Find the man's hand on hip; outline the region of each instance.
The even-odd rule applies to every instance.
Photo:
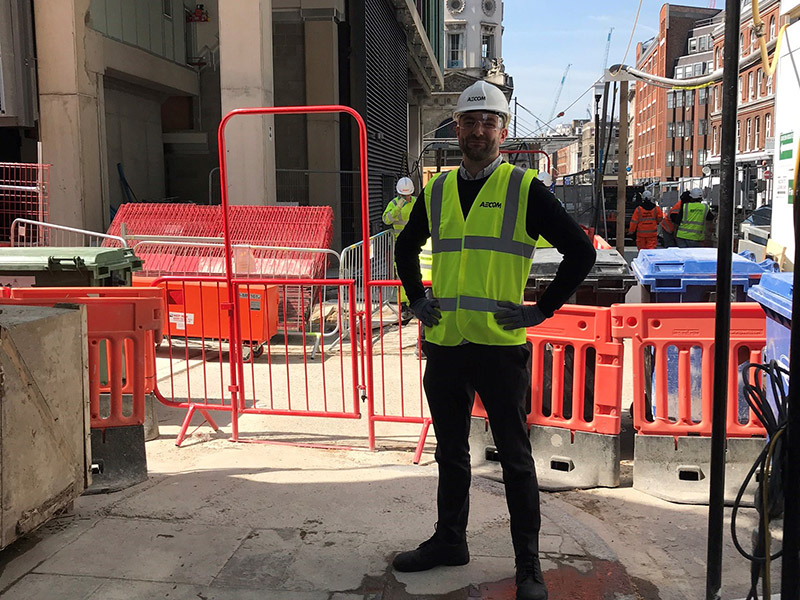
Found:
[[[531,305],[518,304],[507,301],[499,301],[497,304],[500,309],[495,314],[495,318],[498,324],[502,326],[506,330],[512,330],[522,328],[533,327],[543,322],[546,318],[542,311],[535,304]]]
[[[435,299],[430,299],[425,296],[414,301],[411,305],[411,309],[422,324],[428,327],[432,327],[437,324],[438,324],[441,317],[441,313],[439,309],[439,302]]]

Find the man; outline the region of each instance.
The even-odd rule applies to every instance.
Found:
[[[652,249],[657,247],[657,240],[658,226],[661,222],[663,218],[663,211],[652,201],[652,192],[649,190],[645,190],[641,197],[641,202],[634,210],[629,227],[629,234],[636,234],[636,244],[638,249]]]
[[[396,191],[398,195],[389,202],[382,216],[383,223],[392,227],[395,240],[408,222],[409,215],[415,202],[413,197],[414,189],[413,181],[408,177],[401,177],[396,184]],[[421,264],[423,279],[427,281],[430,277],[430,268],[431,254],[430,247],[423,249]],[[412,318],[413,314],[408,307],[406,294],[401,286],[399,293],[401,306],[401,318],[404,323]]]
[[[714,215],[710,208],[702,202],[702,189],[693,187],[690,192],[684,192],[680,197],[682,207],[679,213],[669,216],[677,227],[676,238],[678,247],[684,248],[701,247],[705,245],[706,221],[713,221]]]
[[[533,174],[502,162],[498,147],[507,138],[508,103],[499,88],[480,80],[461,93],[454,114],[462,160],[460,168],[431,179],[410,215],[408,224],[398,238],[395,255],[399,275],[416,315],[425,326],[424,351],[428,359],[423,382],[437,439],[436,458],[439,468],[437,504],[438,519],[434,535],[415,550],[399,553],[392,563],[396,571],[409,572],[465,564],[470,560],[466,537],[471,473],[468,440],[471,409],[476,392],[484,403],[501,461],[515,555],[517,600],[547,600],[547,591],[540,567],[538,538],[540,525],[539,493],[526,423],[526,403],[530,377],[526,329],[544,321],[568,299],[594,264],[595,252],[587,236],[565,211],[559,202]],[[521,305],[532,262],[533,249],[540,234],[565,256],[555,278],[536,305]],[[418,272],[418,253],[430,236],[433,250],[432,296],[426,296]]]

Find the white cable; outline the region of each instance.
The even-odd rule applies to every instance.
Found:
[[[723,75],[723,70],[719,69],[705,76],[688,79],[676,79],[663,77],[642,71],[630,66],[624,65],[614,65],[609,69],[609,73],[617,66],[616,73],[611,73],[611,80],[621,71],[624,71],[639,79],[644,80],[657,85],[660,84],[664,87],[690,89],[707,85],[720,81]]]
[[[638,22],[643,0],[639,0],[639,4],[637,10],[634,22],[628,44],[621,62],[620,65],[624,64],[625,60],[627,57],[633,41]],[[619,73],[619,68],[616,72]]]

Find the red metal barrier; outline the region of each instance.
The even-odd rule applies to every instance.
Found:
[[[541,325],[528,329],[527,338],[532,347],[532,405],[528,420],[529,424],[554,427],[616,436],[620,431],[623,345],[611,338],[611,309],[591,306],[565,305]]]
[[[312,361],[309,344],[335,335],[346,319],[353,328],[356,322],[354,284],[352,280],[297,280],[293,279],[233,280],[234,296],[240,299],[237,316],[242,321],[236,330],[241,348],[233,348],[229,329],[226,279],[222,277],[165,277],[152,280],[152,285],[167,296],[181,294],[185,300],[192,289],[204,291],[179,305],[171,304],[171,321],[157,359],[162,376],[154,392],[159,401],[168,406],[188,409],[175,444],[180,445],[185,437],[194,413],[199,412],[214,430],[219,429],[211,416],[211,411],[223,411],[234,415],[283,415],[356,419],[360,418],[358,356],[355,337],[335,355],[327,354],[324,344],[319,344],[319,355]],[[310,325],[294,335],[302,335],[299,345],[290,343],[287,331],[275,333],[275,313],[278,303],[254,305],[250,300],[266,291],[275,301],[280,289],[298,282],[318,289],[315,305],[319,308]],[[250,340],[248,332],[262,329],[263,323],[272,323],[266,339]],[[345,293],[350,300],[349,306],[343,306],[339,300]],[[330,309],[334,323],[330,322],[322,307]],[[332,290],[338,290],[338,297],[331,301]],[[326,291],[329,297],[327,304],[322,300]],[[230,374],[232,366],[235,370],[236,380]],[[302,373],[295,367],[302,364]]]
[[[635,304],[615,305],[611,307],[613,337],[632,338],[634,403],[634,426],[639,434],[684,436],[689,435],[711,436],[712,426],[714,338],[716,305],[712,303],[684,303],[680,304]],[[766,318],[760,305],[755,303],[732,303],[731,308],[727,425],[727,437],[748,437],[765,435],[764,428],[748,407],[746,419],[738,417],[743,400],[739,398],[739,365],[748,362],[761,362],[761,353],[766,341]]]
[[[161,329],[163,315],[161,298],[151,297],[98,296],[95,288],[21,288],[6,290],[0,304],[35,305],[44,306],[67,302],[86,305],[87,311],[87,328],[89,343],[89,387],[91,427],[98,429],[144,424],[144,416],[146,364],[146,348],[153,335]],[[100,350],[102,342],[106,345],[108,356],[108,386],[105,390],[100,384]],[[127,414],[123,407],[123,395],[126,388],[133,397],[131,414]],[[101,396],[106,390],[109,395],[108,415],[101,406]],[[124,353],[125,345],[130,351]]]
[[[11,237],[10,227],[15,219],[22,218],[38,221],[47,221],[49,208],[49,164],[23,163],[12,163],[0,162],[0,245],[9,245]],[[26,239],[27,245],[38,244],[42,245],[43,240],[35,239],[41,234],[37,231],[30,231],[26,238],[24,228],[20,236]]]

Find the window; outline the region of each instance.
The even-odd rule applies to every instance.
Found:
[[[708,151],[704,149],[700,149],[697,153],[697,164],[700,166],[704,165],[707,161],[708,157]]]
[[[684,67],[680,66],[675,68],[675,79],[682,79],[683,77],[683,68]]]
[[[745,52],[744,43],[744,37],[743,33],[740,33],[739,39],[740,53],[741,56],[744,56]]]
[[[494,53],[494,36],[490,33],[483,33],[481,39],[481,55],[483,59],[490,60],[495,58]]]
[[[752,70],[748,75],[748,92],[747,97],[751,100],[755,98],[754,78]]]
[[[698,39],[698,47],[701,52],[705,51],[709,49],[708,40],[708,36],[704,35]]]
[[[741,149],[740,142],[741,125],[741,121],[737,121],[736,136],[736,147],[738,152]]]
[[[675,131],[675,123],[673,122],[668,122],[667,125],[667,138],[671,138],[674,137]]]
[[[675,153],[672,151],[668,151],[666,154],[666,165],[669,166],[674,166],[675,162]]]
[[[691,54],[696,53],[698,50],[698,39],[696,38],[690,38],[688,41],[688,53]]]
[[[684,122],[680,121],[681,122],[676,122],[675,132],[675,136],[678,137],[683,137],[685,128],[684,126]]]
[[[674,108],[675,100],[674,96],[674,92],[670,91],[668,92],[667,93],[667,108],[670,109]]]
[[[684,106],[684,95],[683,91],[679,91],[681,90],[675,92],[675,108],[679,108]]]
[[[771,127],[772,121],[772,117],[771,113],[767,113],[765,116],[765,137],[772,137],[772,131]]]
[[[464,68],[464,55],[465,51],[463,43],[463,34],[459,32],[460,33],[448,33],[448,55],[447,68]]]
[[[684,165],[689,167],[692,166],[693,157],[693,153],[691,150],[687,150],[684,154]]]
[[[694,90],[687,90],[685,93],[685,105],[688,107],[692,107],[694,104],[694,98],[695,94]]]
[[[770,18],[769,27],[769,38],[770,40],[775,38],[776,36],[776,20],[774,15]]]
[[[718,128],[715,126],[713,129],[712,151],[715,155],[718,151]]]
[[[684,136],[688,138],[692,136],[694,130],[693,121],[686,121],[684,125]]]
[[[752,123],[749,117],[746,122],[746,139],[745,143],[747,152],[751,150]]]
[[[677,166],[681,166],[683,162],[683,155],[682,151],[678,150],[679,151],[675,151],[675,165]]]
[[[763,79],[763,72],[760,67],[757,72],[757,76],[756,95],[759,99],[762,95]]]
[[[708,120],[704,119],[699,119],[698,122],[698,132],[697,130],[698,135],[707,135],[708,133]]]
[[[698,105],[706,105],[708,100],[708,88],[703,87],[698,89]]]
[[[761,120],[758,115],[754,120],[754,148],[757,149],[764,147],[760,139],[761,130],[760,126]]]
[[[767,94],[768,96],[773,94],[773,76],[768,76],[767,79]]]
[[[694,77],[700,77],[702,74],[703,67],[703,63],[695,63],[693,66],[693,73]]]
[[[740,104],[742,101],[742,85],[743,81],[741,75],[738,79],[738,100]]]
[[[713,67],[713,61],[708,61],[706,64],[706,72],[709,73],[713,72],[714,68]]]
[[[722,66],[720,54],[720,48],[715,49],[715,59],[714,61],[716,66],[716,70],[722,68]]]

